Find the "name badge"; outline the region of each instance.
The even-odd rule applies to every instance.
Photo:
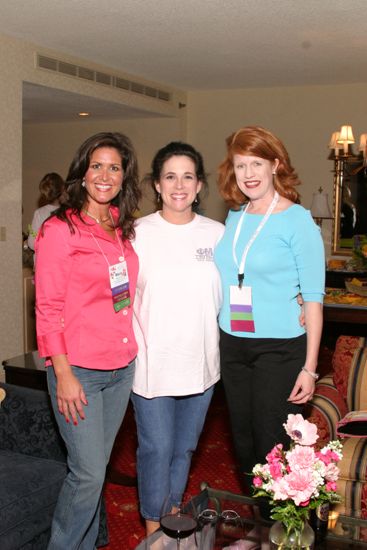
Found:
[[[248,286],[242,286],[240,289],[238,285],[230,285],[230,326],[232,332],[255,332],[255,328],[253,316],[252,299],[252,289]]]
[[[131,304],[128,273],[126,261],[123,261],[116,264],[109,266],[109,271],[110,283],[112,294],[112,299],[113,305],[115,312],[117,312]]]

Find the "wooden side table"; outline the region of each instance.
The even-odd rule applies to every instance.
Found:
[[[5,379],[6,383],[47,391],[47,380],[45,363],[44,359],[39,359],[37,350],[25,354],[13,357],[2,362],[5,373]]]

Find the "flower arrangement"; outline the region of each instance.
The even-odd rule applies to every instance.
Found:
[[[299,414],[290,414],[284,426],[286,432],[292,440],[291,448],[285,452],[282,444],[278,444],[266,455],[266,465],[257,464],[253,469],[253,484],[255,497],[267,497],[273,506],[271,515],[272,519],[282,522],[288,534],[293,530],[298,532],[302,530],[305,522],[309,517],[309,512],[326,502],[340,502],[340,498],[336,491],[337,487],[336,483],[339,475],[339,469],[337,464],[342,458],[342,444],[338,441],[332,441],[318,451],[313,448],[318,438],[316,425],[306,420]]]

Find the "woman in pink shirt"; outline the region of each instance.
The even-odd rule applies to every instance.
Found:
[[[36,293],[37,337],[40,356],[46,358],[49,391],[60,432],[66,444],[69,472],[60,493],[53,520],[49,550],[90,550],[95,548],[99,523],[100,503],[106,468],[115,438],[126,409],[134,374],[134,363],[137,347],[132,327],[132,304],[134,299],[138,269],[138,260],[129,240],[134,237],[133,218],[140,196],[135,152],[129,139],[120,133],[99,133],[86,140],[80,147],[71,164],[66,183],[66,199],[43,225],[36,241]]]

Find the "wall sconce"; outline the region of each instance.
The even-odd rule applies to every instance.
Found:
[[[333,132],[328,146],[335,154],[329,156],[334,162],[334,204],[335,220],[332,231],[332,248],[333,252],[340,253],[340,232],[341,210],[343,202],[343,190],[346,185],[346,191],[350,192],[346,183],[349,178],[356,175],[360,170],[364,170],[364,177],[367,178],[367,133],[363,133],[360,137],[359,148],[359,153],[355,154],[350,146],[355,142],[353,131],[351,125],[343,125],[339,132]]]
[[[321,227],[323,219],[332,219],[333,217],[329,207],[328,198],[328,194],[324,193],[322,187],[320,187],[317,193],[313,193],[311,208],[311,213],[317,224]]]
[[[343,125],[339,132],[333,132],[329,143],[329,149],[333,149],[335,154],[335,159],[342,158],[346,159],[349,157],[354,156],[352,152],[349,151],[349,145],[355,143],[352,127],[351,125]],[[367,134],[362,134],[360,137],[359,151],[362,151],[364,160],[367,155],[366,145],[367,146],[366,142]],[[341,156],[338,150],[343,149],[342,155]]]

